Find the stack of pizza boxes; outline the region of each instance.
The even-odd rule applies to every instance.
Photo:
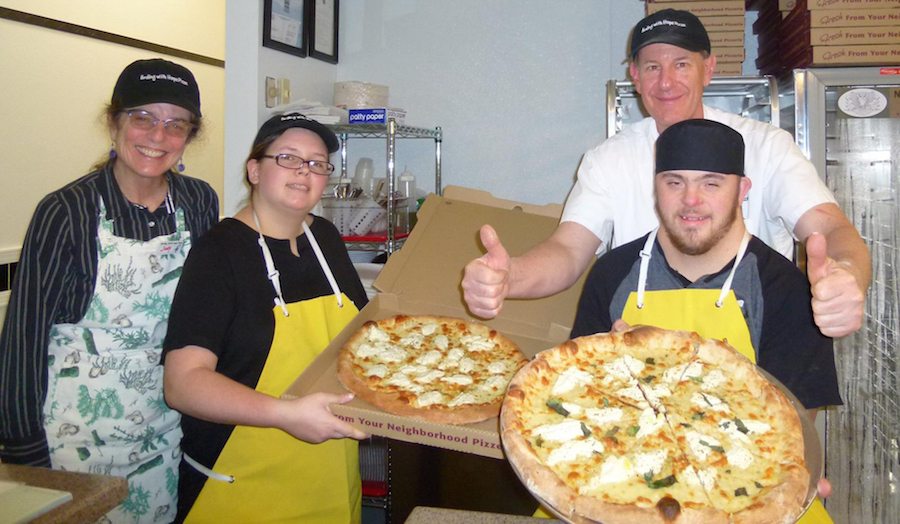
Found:
[[[709,34],[712,49],[712,53],[716,55],[717,63],[714,74],[718,76],[738,76],[742,74],[742,69],[745,56],[744,38],[745,24],[745,9],[744,0],[712,0],[690,1],[647,0],[646,11],[647,15],[669,8],[688,11],[696,15],[701,21]]]
[[[747,0],[747,9],[759,11],[759,16],[753,28],[759,43],[759,56],[757,63],[760,73],[783,77],[788,76],[793,69],[814,66],[863,66],[900,64],[900,0]]]
[[[378,321],[398,314],[447,316],[482,322],[514,341],[529,359],[546,349],[554,347],[568,339],[585,276],[567,291],[543,299],[506,301],[499,317],[488,321],[471,316],[464,303],[460,285],[464,267],[470,261],[484,254],[479,238],[479,230],[485,223],[493,226],[511,257],[520,254],[551,234],[558,223],[562,208],[558,203],[541,206],[502,200],[483,191],[447,186],[441,196],[430,194],[419,211],[417,224],[401,249],[392,254],[374,282],[374,286],[379,292],[286,391],[285,396],[300,396],[314,392],[345,393],[337,375],[337,358],[343,344],[369,320]],[[442,424],[393,415],[357,398],[347,404],[331,406],[335,414],[368,433],[399,440],[503,459],[497,418],[473,424],[461,425]]]

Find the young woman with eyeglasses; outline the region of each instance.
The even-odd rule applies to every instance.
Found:
[[[177,290],[164,347],[166,401],[183,414],[184,452],[179,489],[178,522],[297,522],[312,523],[359,522],[361,517],[361,491],[356,440],[368,436],[332,414],[329,405],[351,401],[351,394],[314,393],[299,399],[280,399],[286,389],[368,301],[338,230],[327,220],[309,213],[319,200],[334,167],[328,157],[339,148],[336,136],[325,126],[296,113],[272,117],[259,130],[246,165],[245,178],[251,189],[248,205],[212,229],[192,250]]]
[[[161,351],[171,301],[190,246],[218,220],[218,199],[213,189],[205,182],[182,175],[182,154],[201,126],[200,93],[192,73],[182,66],[162,59],[139,60],[124,68],[116,84],[105,117],[112,143],[108,158],[89,174],[46,196],[38,205],[25,238],[0,341],[0,458],[4,463],[25,464],[127,477],[130,490],[125,501],[106,516],[110,522],[170,522],[174,517],[181,434],[179,414],[166,406],[162,391]]]

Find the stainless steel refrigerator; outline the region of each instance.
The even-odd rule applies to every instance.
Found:
[[[900,238],[900,67],[867,68],[828,68],[797,70],[793,74],[794,131],[797,144],[807,154],[836,196],[839,205],[861,234],[871,252],[873,275],[872,284],[866,299],[866,312],[862,328],[856,334],[835,340],[835,354],[844,406],[828,411],[825,418],[826,454],[825,473],[834,485],[834,494],[825,504],[835,523],[900,523],[900,384],[898,364],[900,346],[900,285],[898,281]]]

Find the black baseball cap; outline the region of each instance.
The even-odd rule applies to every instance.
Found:
[[[655,174],[676,170],[693,170],[724,174],[744,175],[744,141],[740,133],[728,126],[714,121],[702,119],[690,119],[672,125],[662,132],[656,142],[656,159]]]
[[[286,114],[276,115],[272,117],[262,125],[257,134],[253,144],[253,150],[261,143],[270,137],[279,135],[288,129],[295,128],[300,128],[309,130],[321,137],[327,148],[329,153],[334,153],[341,147],[336,136],[328,127],[318,121],[312,120],[300,113],[288,113]]]
[[[176,63],[161,59],[149,59],[134,61],[124,69],[117,80],[112,96],[112,105],[128,108],[155,103],[169,103],[186,109],[197,117],[201,117],[199,88],[193,74],[186,68]]]
[[[635,26],[632,35],[630,49],[630,55],[633,61],[641,48],[654,43],[667,43],[690,51],[699,52],[703,51],[711,52],[711,45],[707,31],[699,19],[693,14],[687,11],[670,9],[664,9],[646,17]]]

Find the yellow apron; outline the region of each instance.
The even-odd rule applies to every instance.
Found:
[[[702,336],[726,341],[755,364],[756,357],[746,322],[731,286],[734,274],[745,252],[750,239],[749,233],[745,233],[731,272],[722,289],[693,289],[654,291],[644,291],[651,253],[655,242],[657,229],[649,235],[642,251],[638,290],[629,294],[621,319],[629,325],[650,325],[666,329],[695,331]],[[804,516],[799,519],[798,524],[834,524],[818,497]]]
[[[361,485],[359,471],[357,442],[351,439],[331,440],[315,445],[300,441],[278,429],[236,426],[211,471],[197,467],[210,476],[184,522],[255,522],[300,522],[314,524],[357,523],[361,522]],[[277,295],[274,309],[275,331],[269,355],[256,388],[259,392],[278,397],[358,312],[352,301],[340,292],[311,232],[304,223],[304,229],[335,294],[285,305],[281,292],[279,279],[264,239],[261,244],[268,271]],[[233,477],[233,482],[218,480],[225,476]]]

